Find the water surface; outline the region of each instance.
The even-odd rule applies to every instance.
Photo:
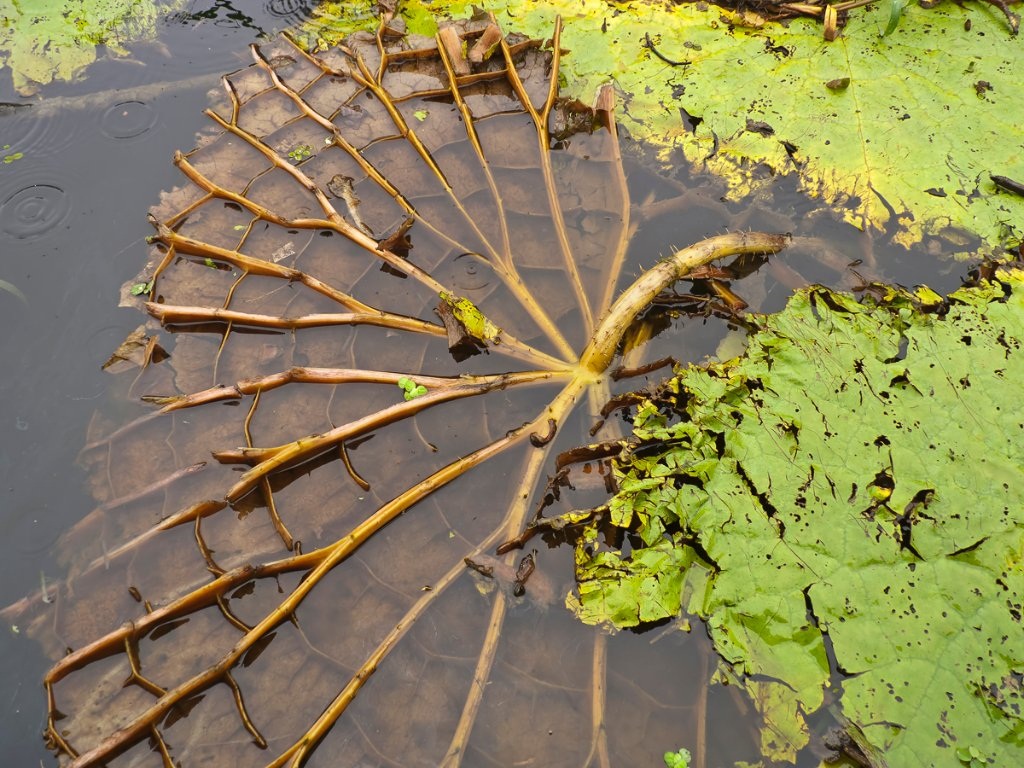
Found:
[[[0,68],[0,145],[11,145],[3,154],[22,152],[23,158],[0,167],[0,279],[17,287],[24,299],[0,289],[0,357],[5,363],[0,385],[0,571],[0,604],[7,605],[40,588],[41,578],[58,579],[61,575],[47,551],[62,532],[94,507],[75,462],[94,408],[101,402],[110,377],[99,368],[119,342],[144,319],[137,312],[117,307],[120,284],[136,273],[146,257],[145,237],[152,233],[145,212],[180,177],[169,161],[175,149],[191,147],[204,119],[201,114],[220,75],[249,63],[247,45],[302,18],[309,10],[299,1],[237,2],[202,0],[159,24],[159,42],[132,45],[130,60],[100,59],[75,83],[53,83],[31,99],[14,93],[9,71]],[[40,739],[45,723],[45,700],[40,682],[48,663],[30,642],[7,625],[0,629],[0,753],[6,766],[53,765]]]
[[[22,99],[10,90],[9,80],[0,86],[0,101],[35,106],[7,109],[0,119],[3,141],[25,157],[0,169],[0,279],[17,287],[23,297],[0,291],[1,351],[8,372],[2,379],[0,474],[5,501],[0,507],[0,562],[4,562],[0,606],[11,603],[62,575],[48,552],[60,534],[94,508],[81,470],[74,464],[94,409],[104,407],[109,377],[99,367],[121,340],[144,320],[136,311],[117,308],[118,289],[146,260],[147,209],[181,179],[169,160],[175,150],[191,148],[196,131],[209,125],[201,113],[219,75],[249,63],[247,44],[305,14],[299,3],[207,2],[160,23],[160,45],[138,45],[131,61],[100,60],[79,83],[50,85],[36,99]],[[655,253],[669,242],[682,245],[733,227],[779,229],[831,238],[840,264],[826,267],[805,256],[792,261],[803,279],[843,285],[854,278],[845,265],[865,253],[871,243],[847,226],[803,218],[813,205],[790,191],[778,194],[775,214],[721,205],[710,190],[690,208],[662,220],[646,234]],[[45,703],[39,682],[49,662],[14,627],[0,628],[4,690],[0,751],[12,765],[51,764],[39,737],[45,723]],[[611,691],[640,685],[671,710],[674,692],[659,689],[658,670],[674,663],[680,680],[699,674],[700,631],[691,636],[621,635],[610,643]],[[728,328],[725,322],[675,321],[668,317],[647,355],[700,358],[712,352]],[[950,288],[959,273],[925,257],[896,259],[879,245],[870,252],[887,266],[882,276],[910,283],[929,281],[938,290]],[[723,715],[737,705],[725,696],[711,707],[710,746],[735,759],[745,755],[730,751],[731,724]],[[776,276],[751,284],[745,297],[759,309],[778,309],[789,292]],[[641,172],[635,175],[634,200],[650,191],[666,197],[673,185]],[[565,617],[546,620],[562,636],[584,638]],[[681,168],[674,183],[694,183]]]

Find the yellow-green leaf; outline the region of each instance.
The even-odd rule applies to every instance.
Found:
[[[556,13],[566,19],[564,71],[570,90],[584,97],[611,79],[624,92],[625,108],[618,116],[632,136],[660,145],[664,162],[677,164],[680,156],[725,178],[735,199],[754,192],[781,174],[796,173],[802,190],[841,210],[846,219],[860,226],[893,231],[898,241],[908,245],[936,234],[968,247],[974,234],[990,245],[1018,242],[1024,232],[1024,198],[997,188],[989,174],[1024,180],[1024,142],[1011,140],[1024,122],[1024,99],[1019,97],[1020,42],[999,13],[947,3],[932,9],[905,7],[898,28],[883,38],[887,9],[853,11],[838,40],[825,42],[820,21],[809,19],[752,27],[727,22],[718,7],[695,3],[675,5],[637,1],[611,4],[598,0],[559,0],[539,3],[520,1],[493,8],[500,22],[541,37]],[[448,4],[452,14],[469,10],[469,2]],[[420,0],[410,0],[404,7],[418,8]]]
[[[500,329],[489,320],[483,314],[469,299],[457,297],[445,292],[440,292],[439,296],[451,309],[457,320],[463,325],[470,336],[483,343],[497,343],[500,339]]]
[[[11,70],[14,86],[21,94],[32,94],[41,86],[56,80],[73,80],[82,70],[96,59],[98,46],[103,44],[110,53],[123,55],[125,43],[154,36],[158,15],[182,4],[180,0],[162,3],[151,0],[32,0],[28,2],[5,4],[0,25],[0,66],[6,65]]]

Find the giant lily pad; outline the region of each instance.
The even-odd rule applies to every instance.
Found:
[[[1022,595],[1024,591],[1024,502],[1020,477],[1024,426],[1009,385],[1024,375],[1024,272],[1012,270],[943,298],[928,290],[877,289],[863,300],[822,288],[801,290],[778,315],[755,317],[746,354],[727,363],[685,369],[637,412],[632,453],[620,460],[621,489],[602,516],[590,523],[577,544],[577,573],[582,583],[570,602],[584,620],[627,626],[664,619],[685,610],[705,618],[715,647],[727,662],[726,677],[740,677],[765,718],[762,748],[768,757],[791,760],[808,739],[806,719],[836,693],[843,713],[892,766],[1017,765],[1024,759]],[[610,523],[634,536],[631,555],[606,546],[599,532]]]
[[[622,765],[678,745],[680,709],[696,704],[682,687],[638,687],[628,675],[610,675],[602,636],[580,648],[549,634],[542,650],[531,631],[543,611],[523,601],[545,595],[532,553],[487,557],[496,544],[518,534],[529,515],[555,452],[580,442],[611,387],[607,373],[627,326],[658,292],[697,265],[727,254],[771,254],[788,241],[781,235],[723,235],[668,255],[644,254],[645,273],[615,299],[636,226],[617,139],[610,89],[601,92],[596,110],[559,98],[560,26],[553,26],[551,50],[523,36],[505,38],[488,19],[444,28],[435,39],[406,41],[385,19],[380,28],[313,57],[286,40],[253,49],[255,64],[226,78],[223,101],[208,113],[214,127],[195,151],[174,158],[185,179],[154,211],[154,252],[145,272],[125,285],[124,300],[148,311],[154,321],[133,340],[142,367],[121,382],[126,394],[146,396],[145,407],[122,402],[97,414],[83,457],[99,507],[64,536],[59,551],[70,575],[60,589],[9,609],[58,660],[47,676],[50,742],[68,765],[299,765],[318,759],[331,766],[505,764],[514,759],[545,765]],[[513,570],[506,590],[487,579]],[[607,728],[613,716],[637,728]]]
[[[824,41],[820,21],[799,18],[783,26],[702,3],[664,4],[637,0],[612,4],[596,0],[502,3],[499,17],[540,37],[556,12],[569,21],[563,43],[572,53],[565,70],[570,81],[588,91],[611,76],[626,102],[620,120],[633,136],[663,146],[666,164],[678,163],[679,154],[726,179],[738,199],[782,174],[796,173],[803,191],[842,211],[849,221],[866,228],[889,231],[902,244],[916,243],[927,235],[941,235],[963,251],[978,237],[990,246],[1017,242],[1024,236],[1024,198],[997,187],[991,175],[1024,181],[1024,151],[1015,137],[1024,118],[1024,99],[1018,98],[1020,46],[1005,18],[989,5],[944,3],[934,8],[907,7],[895,32],[883,37],[890,10],[857,10],[834,42]],[[423,2],[406,3],[411,26],[423,27]],[[445,6],[457,13],[473,4],[455,2]]]
[[[134,41],[153,37],[158,16],[182,4],[181,0],[168,0],[162,3],[148,0],[32,0],[30,2],[6,4],[0,24],[0,64],[10,68],[14,87],[23,94],[32,94],[41,86],[56,80],[71,81],[96,59],[98,47],[103,46],[114,55],[126,54],[124,46]]]

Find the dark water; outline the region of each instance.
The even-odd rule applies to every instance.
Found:
[[[247,45],[303,18],[308,8],[291,0],[262,0],[258,2],[201,0],[159,26],[159,43],[132,45],[132,61],[100,60],[76,83],[54,83],[29,100],[14,93],[9,72],[0,68],[0,102],[33,106],[4,108],[0,115],[0,145],[11,145],[3,154],[23,152],[24,158],[0,167],[0,279],[17,287],[25,300],[0,289],[0,453],[0,604],[6,605],[39,588],[42,574],[53,580],[61,575],[46,552],[61,532],[94,507],[75,461],[94,407],[103,396],[109,377],[99,369],[114,347],[143,320],[137,311],[117,308],[119,288],[145,261],[146,210],[180,178],[170,161],[175,149],[192,147],[196,131],[203,126],[208,89],[217,85],[219,75],[249,63]],[[30,641],[6,625],[0,631],[0,764],[7,766],[53,765],[40,737],[45,724],[45,698],[40,681],[48,664]]]
[[[169,162],[174,150],[191,148],[196,131],[207,124],[202,112],[219,75],[249,63],[247,44],[300,19],[308,12],[302,3],[283,0],[232,3],[206,0],[160,23],[160,45],[137,45],[131,62],[104,60],[93,66],[79,83],[48,85],[36,99],[23,99],[13,92],[8,74],[0,70],[0,101],[32,107],[6,109],[0,116],[0,142],[25,158],[0,167],[0,279],[15,286],[22,296],[0,290],[0,357],[6,365],[0,383],[0,563],[0,607],[11,603],[62,575],[47,553],[59,534],[94,508],[76,461],[91,414],[104,397],[108,380],[99,367],[126,334],[143,321],[137,311],[117,308],[119,286],[138,271],[146,257],[147,209],[181,178]],[[32,643],[9,625],[0,628],[0,753],[4,765],[49,765],[54,761],[41,744],[46,705],[40,681],[48,664]],[[823,267],[809,258],[795,263],[804,279],[838,284],[853,277],[841,266],[865,252],[866,239],[848,227],[827,224],[815,233],[833,237],[840,268]],[[944,266],[931,257],[890,259],[879,247],[872,254],[888,266],[885,277],[909,283],[929,282],[938,290],[951,288],[965,268]],[[706,207],[687,218],[672,218],[672,239],[680,246],[731,227],[744,210],[719,205],[711,194]],[[726,326],[690,323],[685,330],[672,325],[653,343],[650,357],[678,353],[682,346],[694,357],[712,353]],[[660,661],[650,639],[626,635],[611,646],[610,655],[619,670],[638,666],[638,657],[651,656],[651,670],[613,673],[654,687],[658,681],[645,679]],[[811,205],[790,192],[778,214],[752,213],[741,221],[746,228],[795,228]],[[771,277],[746,297],[762,309],[778,309],[789,289]],[[730,740],[729,723],[711,723],[711,742]],[[663,233],[652,235],[652,250],[667,239]]]

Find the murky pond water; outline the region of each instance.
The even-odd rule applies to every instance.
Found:
[[[25,156],[0,168],[0,279],[16,287],[21,295],[0,289],[0,354],[5,372],[0,379],[0,473],[3,502],[0,506],[0,600],[5,606],[40,588],[41,580],[61,578],[48,550],[63,531],[95,507],[75,462],[94,408],[102,402],[110,377],[99,366],[141,318],[133,311],[117,308],[119,287],[145,259],[144,238],[152,233],[144,215],[159,193],[179,179],[169,160],[175,149],[190,147],[202,122],[208,89],[217,85],[220,75],[247,63],[247,44],[301,19],[306,9],[298,2],[190,3],[189,12],[160,22],[160,44],[134,45],[130,61],[100,60],[79,83],[48,85],[35,100],[13,92],[9,70],[0,69],[0,143]],[[46,707],[40,681],[49,662],[12,626],[0,632],[0,677],[3,681],[0,751],[5,765],[53,764],[41,741]]]
[[[32,108],[7,107],[0,119],[2,142],[25,157],[0,168],[0,279],[18,289],[0,291],[0,352],[8,370],[2,381],[0,474],[6,502],[0,509],[1,605],[41,590],[47,597],[63,574],[51,551],[59,536],[96,508],[76,461],[95,409],[111,413],[110,377],[98,369],[121,340],[143,320],[136,311],[117,308],[118,288],[146,261],[147,209],[182,179],[170,160],[175,150],[193,147],[195,132],[209,123],[201,114],[219,75],[249,63],[248,43],[303,16],[298,3],[215,3],[162,22],[159,45],[140,45],[132,61],[103,61],[81,83],[48,87]],[[706,698],[698,693],[712,663],[703,634],[656,630],[640,635],[622,633],[607,642],[608,725],[621,737],[616,751],[653,765],[664,750],[705,741],[708,766],[757,757],[753,729],[736,726],[744,705],[719,687]],[[529,752],[522,745],[541,736],[574,752],[581,739],[572,717],[540,724],[535,713],[578,707],[591,675],[594,636],[560,610],[570,566],[568,549],[541,553],[540,569],[554,584],[555,604],[514,603],[504,632],[531,653],[505,660],[491,684],[500,695],[485,697],[479,721],[503,751],[470,753],[467,765],[512,765]],[[857,259],[878,259],[869,276],[951,288],[962,269],[944,269],[931,257],[893,259],[848,227],[803,217],[813,206],[792,193],[779,192],[776,214],[720,203],[712,186],[689,196],[687,205],[652,220],[630,252],[638,263],[625,269],[628,276],[673,244],[682,245],[730,228],[781,229],[828,239],[831,265],[797,253],[785,269],[741,285],[740,290],[756,309],[778,309],[797,280],[851,285],[858,277],[846,265]],[[4,691],[0,752],[13,765],[51,764],[41,741],[46,712],[40,681],[49,662],[17,626],[0,627]],[[374,713],[356,711],[353,723],[330,734],[323,750],[351,751],[347,739],[370,745],[359,765],[413,764],[402,756],[430,752],[449,737],[422,720],[390,734],[375,733]],[[428,626],[417,636],[418,654],[388,667],[374,678],[375,706],[401,709],[404,696],[414,696],[423,667],[474,654],[449,627]],[[661,332],[643,353],[647,360],[667,355],[697,359],[713,352],[727,329],[725,322],[676,321],[666,308]],[[407,583],[419,577],[405,548],[384,538],[337,571],[355,582],[382,582],[388,577],[370,566],[391,558],[409,569]],[[667,200],[694,182],[682,171],[670,182],[638,169],[631,178],[633,200]],[[487,617],[464,608],[480,597],[468,583],[452,591],[450,617],[469,630]],[[450,533],[443,492],[419,531],[428,545],[443,546]],[[452,259],[453,280],[471,291],[481,277],[471,263]],[[457,718],[458,698],[430,703],[441,722]],[[375,610],[362,594],[338,594],[355,612]],[[277,654],[309,640],[295,632],[271,646]],[[337,659],[367,652],[359,643],[330,651]],[[212,737],[200,746],[213,756],[228,748]],[[7,85],[0,101],[23,104]],[[493,484],[516,471],[514,464],[504,464]],[[386,463],[369,445],[361,454]],[[384,611],[395,608],[377,596]],[[188,631],[203,631],[200,619]]]

